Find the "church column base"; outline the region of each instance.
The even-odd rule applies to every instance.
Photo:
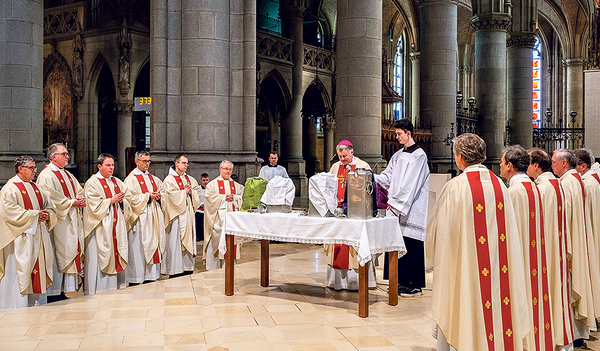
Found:
[[[308,208],[308,179],[306,175],[306,169],[305,171],[306,164],[303,159],[281,159],[280,164],[285,167],[296,188],[296,195],[293,203],[293,207],[297,207]]]

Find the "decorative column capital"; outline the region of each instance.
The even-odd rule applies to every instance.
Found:
[[[562,64],[563,62],[563,67],[575,67],[579,66],[583,67],[586,61],[586,59],[582,58],[572,58],[570,59],[563,59]]]
[[[507,41],[507,47],[515,46],[533,49],[536,41],[536,36],[532,33],[511,33]]]
[[[420,61],[420,52],[418,52],[414,51],[416,52],[411,52],[409,55],[411,62]]]
[[[475,32],[487,30],[488,31],[503,31],[507,32],[508,29],[512,23],[511,16],[507,14],[480,14],[482,15],[474,16],[471,20],[471,26]]]
[[[113,107],[119,116],[128,116],[132,115],[134,108],[134,104],[130,102],[114,102],[114,106]]]
[[[306,11],[306,7],[299,5],[290,5],[282,7],[281,8],[282,12],[286,15],[287,15],[290,20],[303,20]]]

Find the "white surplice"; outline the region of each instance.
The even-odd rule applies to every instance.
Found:
[[[289,178],[289,177],[286,170],[283,166],[279,165],[273,166],[269,164],[269,165],[264,166],[260,169],[259,176],[259,177],[269,181],[276,176],[280,176],[285,178]]]

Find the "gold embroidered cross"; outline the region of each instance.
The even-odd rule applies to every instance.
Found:
[[[534,334],[537,334],[538,330],[537,326],[534,326]]]
[[[32,272],[33,275],[37,275],[38,272],[35,268]]]
[[[480,204],[479,203],[476,207],[476,210],[481,213],[484,207]]]
[[[546,274],[546,270],[547,272],[545,265],[543,268],[543,274]]]
[[[558,208],[559,213],[562,209],[560,205],[559,204]]]
[[[503,273],[507,273],[508,269],[506,265],[505,265],[502,267],[502,271]]]
[[[535,269],[532,270],[532,275],[535,277],[537,274],[537,270]]]
[[[491,305],[490,301],[486,301],[485,306],[488,310],[491,306]]]
[[[543,237],[541,240],[541,244],[544,245],[545,244],[545,240]]]
[[[141,181],[140,184],[143,185],[144,185],[144,181]]]
[[[548,295],[546,294],[544,294],[544,301],[547,302],[548,300]]]
[[[481,236],[478,241],[483,245],[484,243],[485,245],[486,240],[483,236]]]
[[[22,191],[23,194],[27,194],[27,191],[25,190]]]
[[[535,243],[536,244],[534,239],[533,241],[532,239],[531,243],[532,247],[535,247]]]
[[[503,301],[505,304],[506,305],[508,305],[510,301],[511,300],[507,297],[505,297]]]
[[[549,330],[550,325],[549,325],[548,321],[545,325],[546,330]]]
[[[177,184],[180,186],[183,184],[180,182]],[[221,188],[222,190],[222,187]]]
[[[512,329],[508,329],[506,332],[506,335],[509,337],[511,337],[513,333],[511,330]]]
[[[538,301],[536,297],[534,297],[533,300],[533,304],[534,306],[537,305]]]
[[[62,179],[59,181],[62,183],[64,183],[64,180]]]
[[[535,214],[532,210],[531,214],[531,218],[534,218],[535,216]]]
[[[113,218],[113,222],[117,222],[117,221],[116,217],[114,220]]]
[[[491,332],[488,337],[490,341],[493,341],[493,335]]]
[[[559,236],[560,238],[562,234],[562,232],[561,231],[558,232]]]
[[[503,208],[503,204],[500,202],[499,202],[497,207],[498,207],[499,210],[502,210]]]
[[[502,234],[500,236],[501,241],[503,241],[504,242],[506,237],[504,236],[506,235]]]
[[[489,275],[489,270],[486,268],[485,267],[482,271],[482,274],[487,277],[488,273]]]

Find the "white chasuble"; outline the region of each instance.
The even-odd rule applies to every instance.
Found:
[[[525,173],[519,173],[511,178],[509,192],[513,205],[524,258],[524,264],[527,280],[527,295],[530,319],[530,332],[525,339],[525,348],[530,349],[550,351],[554,350],[553,326],[551,315],[549,284],[550,279],[547,261],[547,250],[548,246],[546,242],[542,209],[541,195],[538,188]]]
[[[0,309],[10,309],[23,306],[16,306],[11,303],[24,295],[33,294],[44,294],[53,282],[52,268],[53,256],[49,233],[57,221],[53,203],[38,187],[34,182],[24,182],[17,176],[13,176],[0,191]],[[44,222],[38,222],[39,211],[44,209],[50,212],[50,218]]]
[[[529,332],[529,312],[522,250],[511,199],[505,186],[492,172],[482,165],[474,165],[466,168],[462,174],[446,183],[429,218],[426,239],[426,254],[434,267],[432,309],[434,319],[450,346],[462,351],[477,350],[523,350],[523,339]]]
[[[218,176],[207,184],[205,193],[204,214],[204,245],[203,250],[207,270],[216,269],[220,268],[220,263],[218,247],[227,212],[239,211],[243,201],[242,199],[244,187],[230,178],[225,180],[222,176]],[[239,245],[235,245],[234,252],[234,259],[239,258],[241,253]],[[233,202],[226,201],[226,195],[233,194]]]
[[[131,209],[126,199],[119,203],[111,204],[111,198],[118,193],[128,191],[122,181],[115,177],[105,178],[98,172],[85,183],[84,189],[87,205],[84,209],[85,259],[84,268],[85,272],[84,291],[87,295],[125,287],[125,275],[124,271],[128,263],[128,243],[125,219]]]
[[[541,194],[545,235],[546,253],[549,274],[550,296],[553,326],[554,343],[558,346],[570,345],[573,341],[573,311],[570,303],[571,295],[570,283],[568,267],[569,257],[567,250],[567,236],[565,232],[565,216],[564,193],[558,179],[550,172],[544,172],[535,181]]]
[[[69,172],[63,168],[59,168],[50,162],[42,171],[36,180],[39,186],[55,205],[58,220],[52,231],[50,232],[55,256],[55,282],[50,290],[48,295],[58,295],[62,292],[69,292],[76,291],[79,284],[79,278],[78,273],[82,273],[83,265],[84,235],[83,229],[82,210],[73,205],[76,198],[84,197],[83,189],[75,177]]]
[[[200,207],[201,197],[201,189],[196,180],[187,174],[179,175],[170,167],[169,174],[163,181],[163,195],[161,202],[164,213],[164,224],[166,228],[165,256],[161,264],[161,273],[172,275],[194,270],[196,252],[196,238],[195,215],[196,210]],[[186,194],[185,187],[186,184],[191,184],[191,194]]]
[[[146,280],[157,280],[160,276],[160,270],[159,266],[164,254],[166,238],[165,234],[164,215],[160,203],[150,197],[150,192],[160,192],[162,188],[162,181],[147,172],[143,172],[136,168],[126,178],[124,182],[128,190],[126,196],[131,207],[130,215],[126,220],[128,230],[129,248],[129,264],[127,274],[127,281],[133,283],[142,283]]]

